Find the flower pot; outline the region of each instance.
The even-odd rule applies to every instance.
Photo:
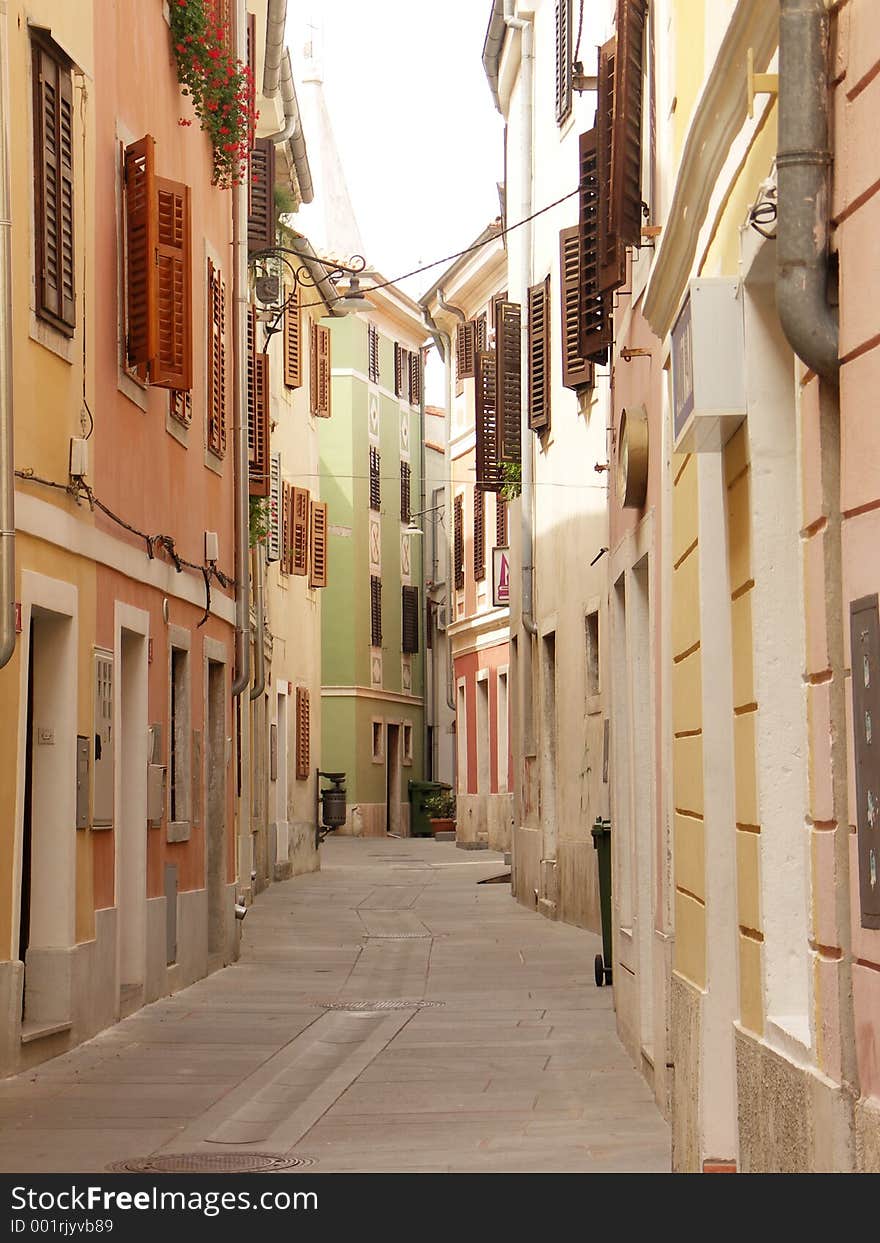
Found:
[[[435,835],[439,832],[454,832],[456,827],[456,820],[451,818],[432,818],[430,820],[432,831]]]

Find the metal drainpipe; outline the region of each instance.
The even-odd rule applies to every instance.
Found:
[[[249,560],[249,474],[247,435],[247,327],[248,305],[247,244],[247,185],[236,184],[232,191],[233,235],[233,416],[235,508],[236,646],[235,675],[232,686],[233,698],[240,696],[250,682],[250,583]],[[236,59],[246,60],[246,8],[244,0],[236,0],[234,30]]]
[[[255,627],[255,664],[254,681],[250,691],[250,700],[257,700],[264,692],[266,679],[265,648],[264,571],[264,566],[262,546],[259,542],[253,550],[254,563],[255,601],[256,622]]]
[[[283,59],[287,8],[287,0],[269,0],[267,16],[267,32],[262,95],[266,98],[272,98],[278,89],[279,73]]]
[[[15,649],[15,543],[12,393],[11,236],[11,201],[8,160],[10,115],[8,93],[8,18],[5,0],[0,0],[0,27],[2,34],[0,45],[0,172],[0,669],[9,662]]]
[[[777,305],[781,323],[793,350],[809,368],[834,385],[839,384],[839,328],[836,314],[828,301],[830,191],[829,106],[828,95],[829,17],[824,0],[780,0],[778,139]]]

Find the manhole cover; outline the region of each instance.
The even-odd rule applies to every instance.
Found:
[[[377,1011],[443,1007],[443,1001],[421,1000],[386,999],[377,1001],[359,1000],[348,1001],[330,1000],[320,1000],[309,1003],[327,1010],[356,1011]]]
[[[144,1158],[136,1158],[112,1163],[105,1168],[110,1172],[131,1173],[231,1174],[240,1173],[270,1173],[314,1164],[311,1158],[262,1152],[192,1152],[186,1153],[157,1154]]]

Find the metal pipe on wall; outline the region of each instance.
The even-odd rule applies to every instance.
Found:
[[[8,92],[8,15],[5,0],[0,0],[0,146],[0,669],[9,662],[15,649],[16,634],[15,619],[15,546],[12,363],[11,198],[9,174],[9,142],[10,114]]]
[[[254,565],[255,627],[255,660],[254,679],[250,691],[250,697],[252,701],[260,698],[264,692],[266,680],[265,645],[265,606],[264,583],[264,560],[262,543],[258,543],[253,550]]]

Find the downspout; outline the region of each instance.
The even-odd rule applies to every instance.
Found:
[[[8,18],[5,0],[0,0],[0,17],[3,35],[0,45],[0,110],[2,117],[0,124],[0,669],[9,662],[15,649],[15,545],[12,375],[11,256],[11,203],[8,156],[10,115],[8,93]]]
[[[519,30],[521,34],[521,48],[522,100],[520,165],[522,172],[522,193],[520,219],[527,222],[533,212],[533,91],[534,69],[534,28],[531,20],[517,18],[515,14],[516,0],[504,0],[504,22],[508,29]],[[534,619],[533,588],[534,571],[533,544],[534,519],[533,446],[527,423],[527,402],[523,402],[521,470],[522,495],[521,516],[522,544],[521,558],[522,564],[521,618],[523,628],[531,636],[537,636],[537,626]],[[521,268],[521,278],[523,306],[532,282],[532,256],[533,226],[529,223],[523,226]],[[523,375],[526,371],[527,351],[527,317],[522,315],[522,345]]]
[[[262,95],[268,99],[274,97],[278,88],[280,71],[284,53],[287,0],[268,0],[267,27]]]
[[[282,146],[288,142],[293,160],[302,202],[308,204],[314,200],[314,189],[298,102],[296,94],[290,54],[286,51],[282,62],[279,82],[285,117],[285,127],[276,134],[271,136],[276,146]]]
[[[452,499],[451,466],[449,460],[449,448],[451,439],[452,387],[452,367],[453,351],[451,335],[440,330],[425,307],[425,319],[444,364],[444,414],[445,448],[447,466],[445,486],[446,494],[445,512],[451,521],[447,533],[446,580],[447,614],[447,626],[452,615],[452,603],[450,587],[450,571],[451,561],[449,543],[452,531],[451,518],[453,511]],[[449,656],[449,644],[447,639],[447,664],[446,695],[447,705],[454,715],[457,711],[454,695],[454,683],[452,662]],[[438,288],[436,292],[437,303],[440,308],[453,315],[461,322],[467,322],[463,312],[445,301],[442,290]]]
[[[250,698],[253,702],[261,697],[265,688],[265,620],[264,597],[264,568],[262,544],[258,542],[253,551],[254,562],[255,632],[255,664],[254,681],[250,691]]]
[[[421,540],[420,561],[420,575],[421,583],[420,600],[422,605],[425,631],[424,641],[422,645],[424,709],[423,714],[423,776],[428,770],[428,736],[429,722],[433,722],[434,705],[433,684],[433,657],[432,661],[432,679],[430,684],[428,678],[428,641],[427,629],[430,624],[427,603],[426,578],[426,558],[425,541],[424,536]],[[418,352],[419,380],[420,472],[419,505],[423,518],[426,510],[426,411],[424,351],[420,346]]]
[[[839,382],[839,329],[837,315],[828,302],[830,189],[829,108],[828,93],[829,17],[824,0],[780,0],[778,138],[777,308],[785,334],[798,357],[822,378],[835,385]]]
[[[239,697],[250,682],[249,474],[247,431],[247,329],[248,307],[247,245],[247,186],[239,183],[232,187],[233,241],[233,421],[235,504],[235,576],[236,580],[235,625],[235,674],[232,686],[233,698]],[[236,59],[246,60],[246,13],[244,0],[236,0],[234,30]]]

